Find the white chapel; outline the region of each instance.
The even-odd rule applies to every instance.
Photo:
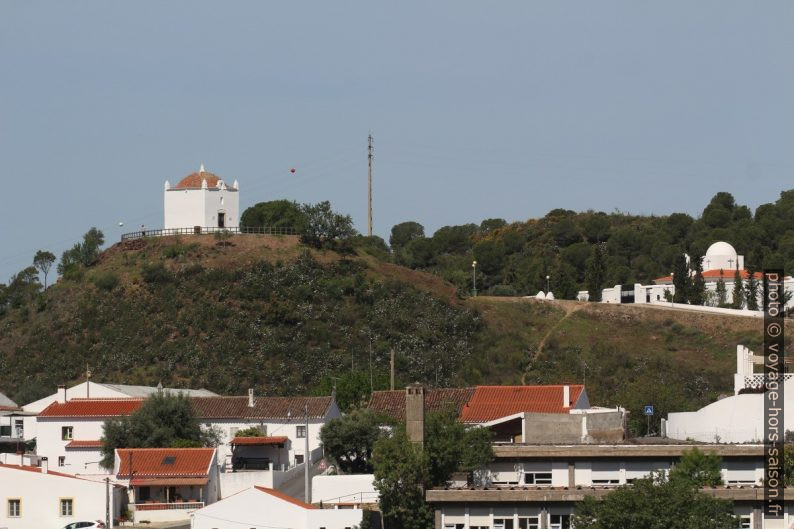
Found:
[[[199,171],[189,174],[172,187],[169,181],[165,181],[164,200],[164,229],[183,229],[188,228],[198,231],[204,228],[239,228],[239,185],[236,179],[231,186],[216,175],[205,170],[202,163]]]

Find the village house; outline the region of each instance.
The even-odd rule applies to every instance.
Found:
[[[308,504],[272,489],[256,486],[237,493],[218,502],[191,513],[191,529],[216,529],[220,527],[227,529],[248,529],[252,527],[264,527],[302,529],[353,529],[361,526],[363,511],[357,508],[321,508],[315,505]]]
[[[114,521],[119,519],[126,510],[126,496],[124,488],[114,484],[108,484],[101,480],[91,480],[60,472],[49,470],[48,459],[41,459],[41,466],[0,464],[0,527],[11,529],[27,529],[31,528],[62,527],[74,522],[97,521],[106,522],[106,504],[109,509],[112,527]]]

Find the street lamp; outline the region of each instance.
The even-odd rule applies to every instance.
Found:
[[[550,276],[548,275],[546,275],[547,287],[546,291],[547,295],[549,291],[549,282]]]
[[[476,270],[477,262],[475,259],[472,263],[472,267],[473,271],[472,273],[473,281],[473,297],[477,297],[476,280]]]

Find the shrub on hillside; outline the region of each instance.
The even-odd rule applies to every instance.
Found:
[[[172,275],[165,267],[162,263],[158,262],[156,263],[148,263],[143,266],[141,270],[141,274],[144,281],[149,284],[161,284],[169,282],[173,279]]]
[[[93,277],[93,281],[97,288],[107,291],[111,291],[117,286],[119,282],[119,278],[117,274],[111,271],[104,271],[98,273]]]

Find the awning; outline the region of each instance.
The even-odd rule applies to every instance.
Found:
[[[73,440],[64,447],[67,449],[81,449],[79,448],[88,449],[102,449],[102,440]]]
[[[285,436],[261,437],[235,437],[230,444],[235,445],[259,446],[270,445],[278,445],[286,443],[289,437]]]
[[[130,486],[202,486],[208,484],[208,477],[201,477],[199,478],[133,478],[130,482]]]

